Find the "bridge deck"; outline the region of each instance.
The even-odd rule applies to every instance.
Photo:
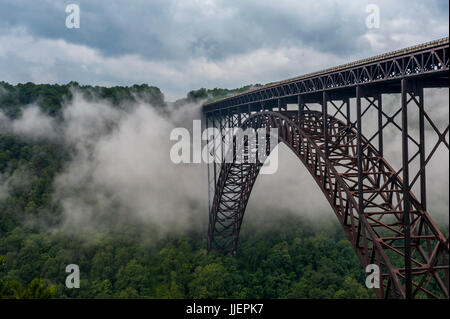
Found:
[[[225,108],[238,107],[249,104],[262,103],[278,99],[285,99],[302,94],[320,92],[324,90],[335,90],[358,85],[364,85],[373,83],[386,82],[407,77],[428,76],[432,84],[428,85],[433,87],[448,86],[449,56],[448,52],[449,44],[449,37],[441,39],[361,60],[339,66],[277,82],[270,83],[260,87],[226,98],[204,104],[203,109],[205,113],[213,112]]]

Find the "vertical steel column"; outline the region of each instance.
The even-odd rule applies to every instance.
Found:
[[[425,122],[424,99],[424,90],[422,85],[418,84],[415,88],[419,99],[419,130],[420,150],[419,148],[420,154],[420,167],[421,171],[420,176],[420,190],[421,204],[423,209],[426,210],[427,206],[426,195],[426,167],[425,160],[426,162],[425,143]]]
[[[238,215],[235,211],[233,225],[232,244],[232,247],[231,254],[234,258],[236,256],[237,244],[237,239],[238,233],[237,227],[238,229],[238,219],[237,215]]]
[[[220,157],[221,166],[224,162],[224,157],[225,159],[224,152],[225,152],[224,145],[224,130],[225,124],[223,123],[224,121],[225,116],[222,114],[224,113],[223,109],[220,109],[219,112],[219,117],[220,135],[220,141],[221,155],[220,153],[221,159]]]
[[[324,143],[324,149],[325,155],[328,159],[329,152],[328,154],[328,144],[329,140],[328,133],[328,117],[327,98],[328,100],[327,93],[323,90],[322,97],[322,115],[323,123]]]
[[[346,107],[346,123],[349,129],[353,128],[352,127],[351,117],[350,108],[350,99],[349,97],[345,97],[344,100]],[[347,146],[346,145],[345,150],[346,154],[349,154],[350,151],[349,138],[347,134],[346,138],[346,142]]]
[[[410,213],[409,182],[409,168],[408,137],[408,127],[407,104],[408,84],[404,77],[401,81],[401,97],[402,119],[402,155],[403,177],[403,223],[405,240],[404,241],[404,254],[405,276],[405,296],[408,300],[412,298],[412,285],[411,262],[411,250],[410,227]]]
[[[381,158],[382,157],[384,156],[383,134],[383,123],[382,104],[382,97],[381,93],[379,93],[374,96],[376,100],[378,113],[378,152]]]
[[[207,204],[208,213],[208,215],[211,207],[211,175],[210,177],[211,164],[209,163],[210,155],[211,155],[209,149],[209,136],[207,135],[206,143],[207,157],[207,161],[206,165],[207,169],[207,178],[208,198],[208,206]],[[208,114],[205,114],[205,127],[207,130],[208,126],[209,120]]]
[[[303,127],[304,108],[303,96],[302,95],[298,95],[298,122],[300,127]]]
[[[207,160],[206,166],[207,172],[207,184],[208,202],[207,206],[208,226],[208,231],[209,229],[209,223],[210,223],[209,219],[211,212],[211,172],[210,155],[211,155],[209,149],[209,137],[208,135],[206,140]],[[204,114],[205,121],[204,122],[205,128],[208,128],[209,118],[208,113]],[[209,236],[207,236],[207,242],[209,242]],[[209,243],[208,246],[209,248]]]
[[[324,144],[324,148],[325,158],[327,158],[328,160],[329,155],[329,151],[328,146],[329,142],[328,121],[328,113],[327,102],[328,102],[327,98],[327,93],[323,90],[322,97],[322,118],[323,122]],[[326,161],[325,163],[325,167],[323,179],[323,188],[326,189],[327,187],[327,183],[328,177],[327,175],[328,171]]]
[[[374,101],[376,104],[378,116],[378,152],[380,157],[384,157],[384,150],[383,129],[383,122],[382,101],[382,93],[378,93],[374,95],[374,96],[376,100]],[[383,165],[384,165],[382,161],[379,161],[379,170],[382,171],[383,169]],[[380,187],[381,179],[381,175],[377,177],[377,182]]]
[[[207,241],[207,250],[208,254],[211,251],[212,247],[212,243],[211,241],[213,236],[214,220],[214,216],[212,207],[214,203],[213,201],[212,203],[209,208],[208,206],[209,214],[208,236]],[[213,159],[212,166],[213,164],[214,182],[213,180],[214,186],[214,194],[215,196],[216,190],[216,181],[217,183],[216,176],[216,138],[217,138],[214,133],[213,140]],[[212,119],[211,121],[212,127],[215,127],[215,112],[211,115]],[[213,200],[214,202],[214,197],[213,195]],[[210,180],[207,181],[210,182]],[[208,125],[208,120],[207,123]],[[209,149],[208,152],[209,154]]]
[[[243,215],[243,211],[241,209],[241,205],[239,204],[235,209],[238,211],[234,211],[233,233],[232,244],[232,253],[231,251],[232,256],[236,256],[238,241],[240,222],[241,219]],[[244,163],[241,163],[237,165],[239,165],[240,181],[242,182],[244,179]],[[241,122],[241,113],[239,109],[238,110],[238,127],[240,127],[242,123]],[[234,149],[235,154],[237,151],[237,145],[238,141],[233,137]],[[240,192],[242,192],[243,188],[241,184],[239,184]],[[244,150],[245,149],[240,150],[243,152]]]
[[[351,122],[350,105],[350,99],[348,98],[345,99],[346,107],[346,113],[347,121],[347,125],[350,126],[352,122]]]
[[[217,161],[216,152],[216,139],[218,138],[214,132],[213,139],[214,137],[213,147],[214,145],[213,152],[213,159],[214,177],[214,193],[216,192],[217,176],[217,166],[216,159]],[[215,113],[213,113],[212,118],[212,127],[215,128],[216,128],[215,121]],[[213,131],[216,132],[216,130]]]
[[[239,108],[238,109],[238,126],[240,127],[242,123],[242,121],[241,112]]]
[[[362,121],[361,102],[361,98],[362,94],[360,86],[356,86],[356,96],[357,118],[357,158],[358,180],[358,207],[360,215],[363,215],[364,211],[363,182],[364,177],[363,173],[362,152],[363,154],[362,135]],[[359,227],[362,227],[361,222]]]

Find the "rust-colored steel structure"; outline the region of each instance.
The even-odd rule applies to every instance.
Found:
[[[221,133],[228,127],[278,130],[278,142],[283,142],[296,154],[320,187],[335,213],[364,268],[370,264],[377,264],[381,271],[381,285],[376,293],[379,298],[449,298],[449,242],[433,221],[427,211],[427,186],[426,171],[439,146],[449,152],[448,136],[449,132],[448,116],[443,131],[432,119],[433,109],[427,109],[424,99],[424,88],[449,88],[449,38],[435,41],[319,72],[268,85],[204,105],[203,110],[207,127],[217,127]],[[209,189],[211,194],[209,209],[208,252],[213,249],[236,255],[239,234],[245,210],[254,184],[262,164],[236,161],[210,164],[208,168]],[[399,166],[396,170],[386,161],[385,132],[394,129],[400,137]],[[383,95],[399,95],[399,107],[383,106]],[[287,109],[294,104],[295,110]],[[429,137],[431,131],[435,138]]]

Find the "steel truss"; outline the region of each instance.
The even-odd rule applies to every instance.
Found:
[[[446,44],[425,45],[418,51],[402,52],[378,61],[369,60],[366,64],[356,64],[356,70],[347,69],[334,71],[358,74],[357,70],[368,70],[367,81],[354,80],[341,85],[317,85],[312,89],[285,95],[265,95],[264,90],[250,93],[261,97],[256,104],[242,96],[224,100],[204,106],[207,125],[219,128],[221,132],[227,127],[278,129],[279,141],[285,143],[303,163],[319,186],[336,214],[362,265],[377,264],[382,272],[382,286],[375,291],[379,298],[449,298],[449,240],[443,235],[427,213],[426,182],[426,169],[439,146],[448,149],[449,125],[442,132],[427,112],[424,101],[424,88],[437,87],[448,87],[448,38]],[[215,249],[236,255],[239,233],[250,194],[261,167],[261,163],[235,162],[209,166],[208,171],[212,194],[209,213],[208,251]],[[385,159],[385,131],[394,128],[401,134],[401,166],[396,170]],[[389,112],[383,105],[382,94],[400,94],[399,108]],[[417,114],[418,135],[409,129],[413,113]],[[436,138],[436,143],[425,139],[425,129],[430,127]],[[377,128],[372,133],[368,133],[367,119]],[[391,64],[401,69],[389,78]],[[294,103],[299,107],[297,111],[287,111],[287,105]],[[328,79],[340,79],[336,74],[320,75]],[[283,92],[286,83],[282,82],[277,88]],[[300,78],[295,81],[310,81],[311,78]],[[313,105],[320,105],[320,109],[315,111]]]

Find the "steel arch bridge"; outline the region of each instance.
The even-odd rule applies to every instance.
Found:
[[[434,223],[427,210],[427,169],[438,148],[449,151],[449,134],[448,115],[443,130],[432,119],[432,109],[427,107],[424,100],[424,88],[449,88],[449,38],[435,41],[284,81],[274,83],[204,105],[203,110],[206,126],[218,128],[223,141],[226,128],[277,129],[279,142],[285,143],[304,165],[321,189],[340,222],[362,265],[377,264],[381,271],[381,287],[375,290],[378,298],[449,298],[449,241]],[[210,195],[209,209],[208,251],[214,249],[236,255],[239,233],[251,191],[262,166],[261,162],[237,161],[235,155],[231,161],[208,165],[208,179]],[[385,133],[390,129],[396,130],[401,138],[399,154],[401,165],[396,169],[386,161]],[[399,94],[399,106],[395,108],[383,106],[383,95]],[[235,151],[237,142],[235,137],[231,148]],[[208,156],[215,156],[215,147]],[[288,108],[294,104],[295,110]]]

